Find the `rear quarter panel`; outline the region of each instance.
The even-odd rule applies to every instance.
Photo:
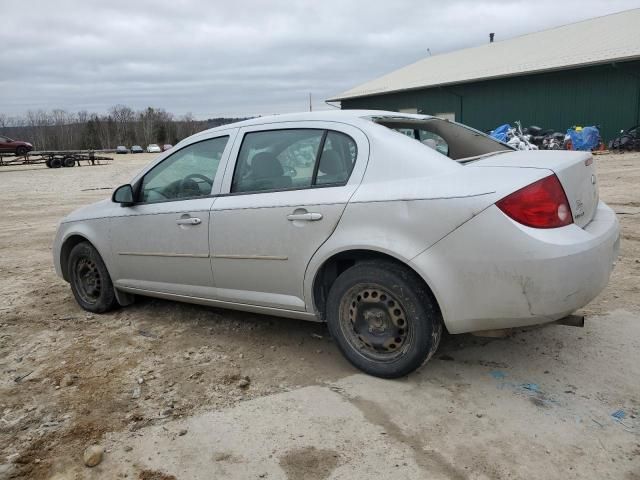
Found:
[[[318,271],[325,262],[338,253],[350,250],[369,250],[387,254],[407,264],[414,258],[509,193],[549,175],[550,171],[542,169],[500,168],[476,168],[467,165],[445,173],[418,178],[409,178],[386,181],[366,182],[367,175],[347,206],[333,234],[317,251],[308,265],[304,283],[306,304],[313,309],[313,282]],[[418,271],[425,281],[431,286],[433,272]]]

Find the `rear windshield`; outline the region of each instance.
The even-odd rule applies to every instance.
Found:
[[[500,152],[512,151],[513,148],[477,130],[446,120],[438,118],[415,119],[404,117],[372,117],[372,121],[418,141],[427,147],[431,148],[452,159],[464,163],[485,156]]]

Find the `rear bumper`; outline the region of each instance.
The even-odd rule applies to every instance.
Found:
[[[566,316],[587,304],[601,292],[607,284],[619,250],[619,228],[615,213],[601,201],[593,219],[584,229],[575,225],[554,229],[533,229],[516,223],[493,205],[412,260],[412,265],[429,283],[440,305],[446,326],[450,333],[458,333],[523,326],[550,322]]]

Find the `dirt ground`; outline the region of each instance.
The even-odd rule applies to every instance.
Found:
[[[507,339],[485,339],[468,335],[446,336],[432,362],[404,380],[384,381],[357,373],[339,354],[324,325],[142,298],[132,306],[104,315],[89,315],[78,307],[67,284],[54,275],[50,246],[58,220],[75,208],[106,197],[152,158],[151,154],[118,156],[111,165],[47,170],[44,166],[0,167],[0,382],[0,478],[59,479],[129,478],[152,479],[230,478],[311,479],[336,478],[547,478],[640,479],[640,154],[597,156],[601,198],[617,211],[622,229],[621,254],[608,288],[581,312],[588,316],[585,329],[557,326],[519,330]],[[93,469],[83,466],[83,450],[94,442],[106,448],[102,463]]]

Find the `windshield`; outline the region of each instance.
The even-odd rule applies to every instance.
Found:
[[[425,145],[454,160],[464,163],[481,156],[486,156],[495,153],[513,151],[513,148],[481,132],[457,123],[438,118],[417,119],[405,117],[374,117],[370,120],[416,140]]]

